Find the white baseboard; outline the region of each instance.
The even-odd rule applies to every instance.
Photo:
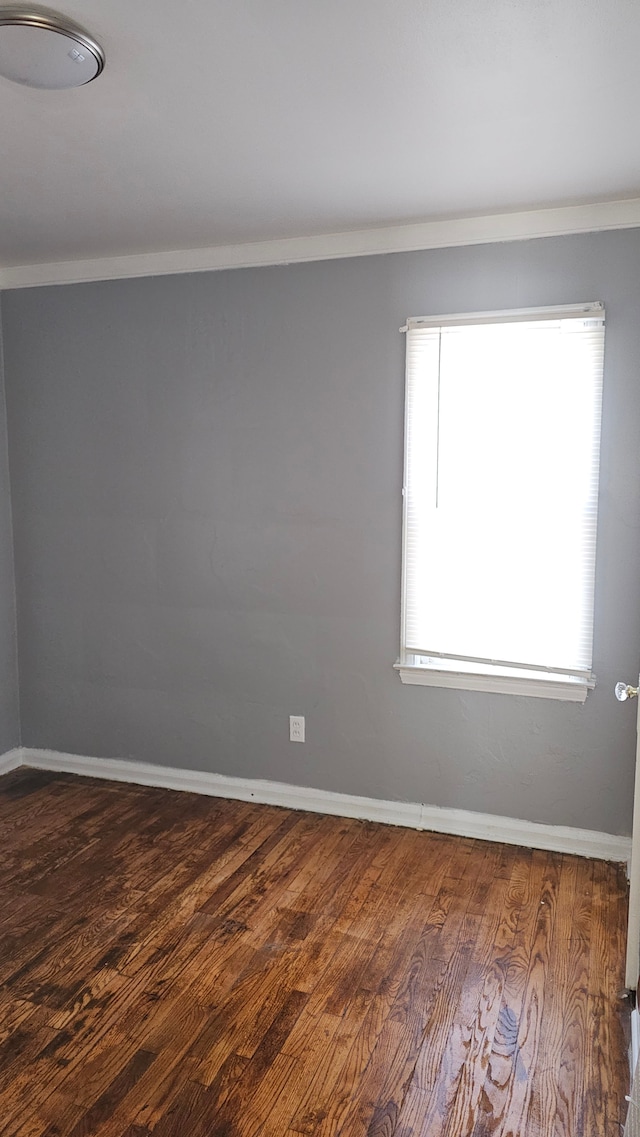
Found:
[[[500,816],[444,807],[356,796],[271,781],[239,778],[202,771],[180,769],[126,760],[93,758],[47,750],[23,748],[2,757],[19,756],[6,769],[0,764],[0,773],[21,764],[30,767],[235,799],[404,826],[412,828],[615,861],[627,861],[630,854],[630,838],[577,828],[548,825]]]
[[[167,767],[130,760],[92,758],[47,750],[23,749],[23,763],[31,767],[195,793],[244,801],[254,801],[260,803],[419,828],[421,808],[419,804],[388,801],[342,794],[266,780],[240,778],[201,771]]]
[[[21,748],[15,748],[0,755],[0,776],[9,773],[24,764],[23,759],[23,752]]]
[[[631,838],[566,826],[557,826],[471,811],[423,805],[420,828],[462,836],[494,841],[551,851],[569,853],[599,859],[627,862],[631,851]]]

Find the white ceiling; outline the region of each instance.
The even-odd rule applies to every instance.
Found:
[[[103,44],[107,59],[104,75],[83,89],[44,92],[21,87],[0,78],[0,267],[213,246],[404,224],[417,221],[640,196],[640,4],[635,0],[362,0],[114,0],[60,0],[54,6],[78,21]]]

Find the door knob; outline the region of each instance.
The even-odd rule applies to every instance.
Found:
[[[639,692],[639,688],[628,685],[622,681],[616,683],[614,690],[616,699],[620,701],[626,701],[627,699],[637,697]]]

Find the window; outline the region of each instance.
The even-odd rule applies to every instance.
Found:
[[[604,308],[595,302],[562,309],[542,309],[409,320],[407,324],[406,414],[401,655],[396,664],[403,682],[534,695],[583,701],[595,681],[591,671],[600,424],[604,344]]]

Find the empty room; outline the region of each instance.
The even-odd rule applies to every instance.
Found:
[[[638,977],[640,969],[640,778],[636,778],[640,632],[640,142],[640,9],[628,0],[533,0],[295,2],[254,0],[65,0],[57,10],[0,5],[0,1137],[636,1137],[640,1130]]]

